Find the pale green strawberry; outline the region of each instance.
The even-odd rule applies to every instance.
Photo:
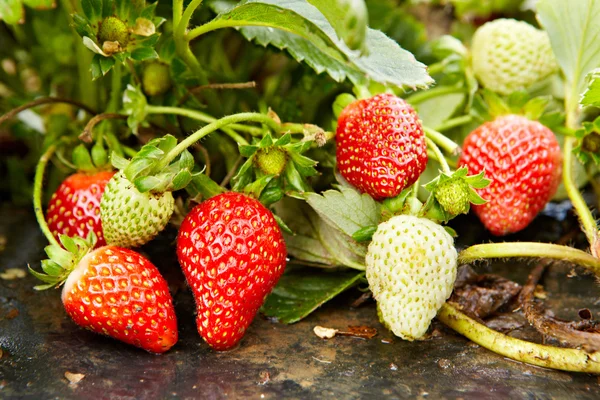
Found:
[[[524,22],[511,19],[497,19],[481,26],[475,33],[472,40],[472,68],[477,78],[484,87],[500,94],[507,95],[516,91],[524,89],[554,73],[558,68],[547,33]]]
[[[142,193],[120,171],[108,182],[100,204],[101,218],[104,236],[107,244],[123,247],[137,247],[150,241],[165,228],[174,210],[174,200],[171,192],[157,193],[148,192]]]
[[[415,340],[424,336],[433,318],[452,292],[457,270],[457,254],[452,238],[443,227],[427,219],[405,215],[398,215],[379,225],[368,248],[366,259],[366,275],[372,292],[377,303],[380,320],[396,335],[406,340]]]

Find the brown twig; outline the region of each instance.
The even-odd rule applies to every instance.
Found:
[[[79,136],[79,139],[87,143],[92,143],[92,132],[94,127],[100,122],[104,120],[111,119],[125,119],[128,117],[125,115],[114,113],[102,113],[104,114],[99,114],[89,120],[82,132]]]
[[[12,118],[22,111],[41,105],[45,104],[54,103],[65,103],[73,105],[79,108],[84,110],[90,114],[94,115],[97,113],[86,105],[78,101],[65,98],[51,97],[44,97],[25,104],[11,110],[5,114],[0,117],[0,125],[6,121]]]
[[[240,155],[236,160],[234,164],[220,184],[221,187],[225,187],[228,184],[235,174],[243,158]]]
[[[576,322],[569,322],[556,319],[545,315],[543,304],[535,300],[534,293],[538,283],[544,272],[546,267],[550,265],[552,261],[546,260],[541,262],[534,268],[530,274],[527,282],[522,288],[519,299],[524,313],[528,321],[536,330],[544,335],[551,336],[572,347],[581,347],[587,351],[592,352],[600,350],[600,334],[586,331],[597,327],[597,322],[590,319]]]

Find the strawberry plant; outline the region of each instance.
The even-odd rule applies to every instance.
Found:
[[[33,202],[35,216],[48,242],[48,258],[30,272],[44,283],[37,290],[61,287],[64,309],[77,325],[156,353],[166,352],[177,342],[178,332],[170,291],[161,271],[137,251],[161,236],[169,238],[194,300],[196,320],[198,339],[217,351],[244,345],[244,335],[259,312],[281,323],[296,323],[339,294],[355,287],[373,294],[373,316],[395,335],[409,341],[426,340],[434,318],[487,349],[518,361],[569,371],[600,372],[594,350],[570,339],[561,347],[522,341],[488,328],[478,316],[461,307],[461,290],[454,290],[459,266],[486,259],[539,258],[573,263],[600,276],[600,229],[582,191],[599,196],[600,126],[600,28],[592,19],[600,13],[600,0],[573,2],[539,0],[535,5],[517,0],[396,2],[388,0],[195,0],[151,1],[91,0],[54,2],[13,0],[0,5],[0,138],[13,148],[0,163],[0,190],[17,202]],[[511,240],[512,234],[535,226],[539,214],[561,195],[571,202],[589,246]],[[464,220],[483,224],[492,241],[461,246],[456,238]],[[432,35],[413,7],[450,10],[440,34]],[[473,212],[480,222],[455,217]],[[561,339],[560,333],[545,329],[541,333]],[[531,325],[545,327],[541,316]]]

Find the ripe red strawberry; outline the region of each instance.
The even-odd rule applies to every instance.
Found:
[[[227,350],[239,342],[261,306],[283,273],[286,261],[286,248],[280,229],[271,212],[256,200],[239,193],[229,192],[210,198],[191,210],[182,223],[177,240],[177,251],[179,260],[188,283],[193,291],[197,307],[197,327],[200,334],[209,345],[217,350]]]
[[[100,215],[100,201],[106,185],[115,172],[111,171],[104,171],[91,174],[83,173],[76,173],[66,178],[52,196],[48,206],[46,219],[50,230],[57,240],[61,234],[86,238],[91,231],[95,233],[97,240],[96,247],[100,247],[106,244],[103,234]]]
[[[503,235],[516,232],[525,228],[545,206],[555,193],[560,182],[562,166],[562,157],[559,145],[553,132],[538,122],[516,115],[506,115],[484,124],[468,135],[463,145],[463,150],[458,165],[468,167],[469,172],[478,173],[485,169],[486,177],[492,181],[490,185],[476,192],[489,202],[482,205],[473,205],[475,212],[489,231],[495,235]]]
[[[342,176],[361,191],[367,193],[377,200],[396,196],[404,189],[413,184],[425,169],[427,162],[426,142],[421,123],[414,109],[403,100],[391,94],[381,94],[371,98],[356,101],[345,107],[339,116],[336,136],[337,146],[337,163]]]
[[[62,293],[62,300],[66,311],[76,324],[97,333],[104,334],[154,353],[162,353],[170,349],[178,340],[177,324],[172,299],[166,282],[152,263],[137,252],[127,249],[114,246],[106,246],[90,251],[91,244],[80,238],[70,238],[61,234],[61,240],[65,249],[55,245],[47,246],[46,251],[51,260],[42,260],[42,267],[46,274],[30,271],[47,284],[35,288],[40,290],[58,286],[65,281]]]

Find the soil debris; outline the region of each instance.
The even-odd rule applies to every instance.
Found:
[[[75,373],[73,373],[68,371],[64,373],[65,377],[69,382],[69,384],[71,384],[75,385],[85,378],[85,374]]]
[[[340,330],[332,328],[328,328],[320,326],[315,326],[313,330],[315,334],[319,337],[323,339],[331,339],[337,335],[342,336],[348,336],[365,339],[371,339],[377,335],[377,329],[371,327],[363,326],[350,326],[345,330]]]
[[[1,273],[0,274],[0,279],[7,280],[12,280],[26,278],[27,274],[25,270],[20,268],[10,268],[5,271]]]

